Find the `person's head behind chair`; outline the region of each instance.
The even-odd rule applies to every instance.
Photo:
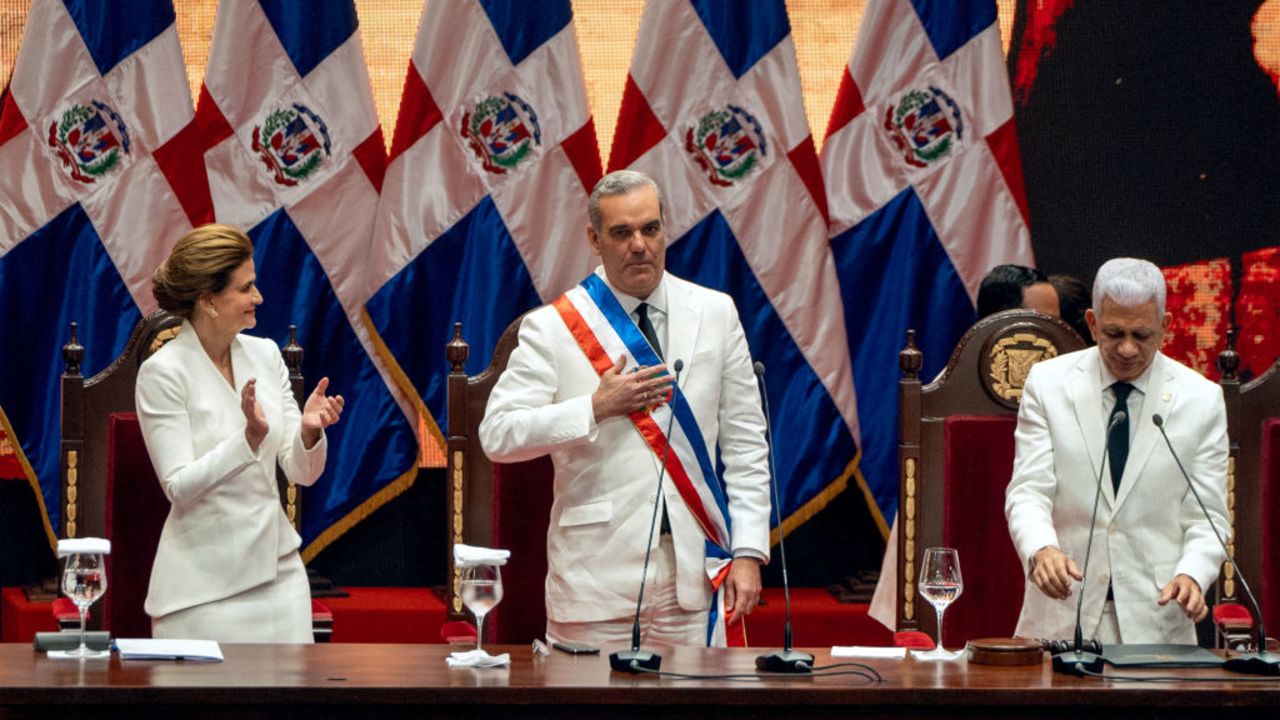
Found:
[[[977,304],[978,318],[983,318],[1004,310],[1023,308],[1030,309],[1056,317],[1060,316],[1058,294],[1044,273],[1037,269],[1013,264],[998,265],[984,277],[979,289]]]

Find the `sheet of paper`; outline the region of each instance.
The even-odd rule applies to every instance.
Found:
[[[845,646],[832,646],[831,657],[868,658],[901,659],[906,658],[906,648],[902,647]]]
[[[116,646],[122,660],[178,660],[212,662],[221,662],[224,658],[218,642],[209,640],[161,639],[116,639]]]

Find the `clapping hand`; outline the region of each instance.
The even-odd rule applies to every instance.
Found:
[[[241,408],[246,420],[245,438],[253,452],[257,453],[259,445],[269,432],[269,428],[263,411],[256,399],[256,379],[250,378],[246,382],[241,391]]]
[[[308,449],[312,447],[319,441],[321,432],[325,428],[334,424],[339,420],[345,401],[341,395],[331,396],[324,395],[330,380],[326,377],[320,380],[316,387],[306,400],[301,419],[303,445]]]

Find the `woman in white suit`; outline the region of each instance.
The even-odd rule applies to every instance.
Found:
[[[136,406],[146,446],[171,507],[158,546],[145,605],[155,637],[212,639],[224,642],[312,642],[309,583],[298,550],[301,541],[281,509],[275,476],[277,460],[292,483],[312,485],[324,469],[327,446],[323,429],[337,421],[343,408],[343,397],[325,395],[329,380],[322,379],[299,412],[279,349],[272,341],[240,334],[256,325],[256,308],[263,300],[257,288],[252,244],[242,232],[226,225],[205,225],[181,239],[153,277],[153,292],[160,307],[184,318],[179,334],[142,364],[136,384]]]

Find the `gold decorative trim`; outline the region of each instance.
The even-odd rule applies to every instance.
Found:
[[[293,525],[295,530],[299,529],[297,500],[298,498],[298,490],[296,484],[291,481],[287,483],[286,497],[287,507],[287,517],[291,525]]]
[[[0,425],[9,439],[15,456],[32,490],[37,503],[41,519],[49,545],[51,550],[56,551],[57,537],[50,520],[47,506],[36,475],[9,420],[2,407],[0,407]]]
[[[452,473],[453,516],[452,523],[452,544],[459,544],[463,542],[465,461],[465,452],[461,450],[455,450],[453,454]],[[451,601],[452,609],[455,614],[462,612],[461,587],[461,569],[454,564],[453,569]]]
[[[905,620],[914,620],[914,596],[915,588],[913,579],[915,575],[914,569],[916,526],[916,494],[917,458],[909,457],[904,460],[904,476],[902,480],[904,485],[906,498],[903,510],[903,524],[905,535],[903,546],[903,570],[901,579],[903,590],[903,615]]]
[[[1227,542],[1227,550],[1229,557],[1235,558],[1236,518],[1236,457],[1229,456],[1227,472],[1227,504],[1229,524],[1229,532]],[[1226,596],[1235,597],[1234,580],[1235,571],[1232,563],[1228,562],[1223,565],[1223,591]]]
[[[181,325],[177,325],[163,330],[157,333],[152,340],[149,346],[149,351],[152,355],[171,340],[178,335],[181,329]]]
[[[66,519],[66,534],[68,538],[75,538],[77,531],[78,503],[78,451],[71,450],[66,453],[66,461],[67,465],[65,497],[66,501],[65,511]]]
[[[1014,332],[996,341],[988,352],[990,363],[987,372],[990,390],[999,398],[1014,406],[1019,403],[1024,385],[1031,367],[1039,361],[1058,356],[1058,349],[1049,338],[1030,332]]]

